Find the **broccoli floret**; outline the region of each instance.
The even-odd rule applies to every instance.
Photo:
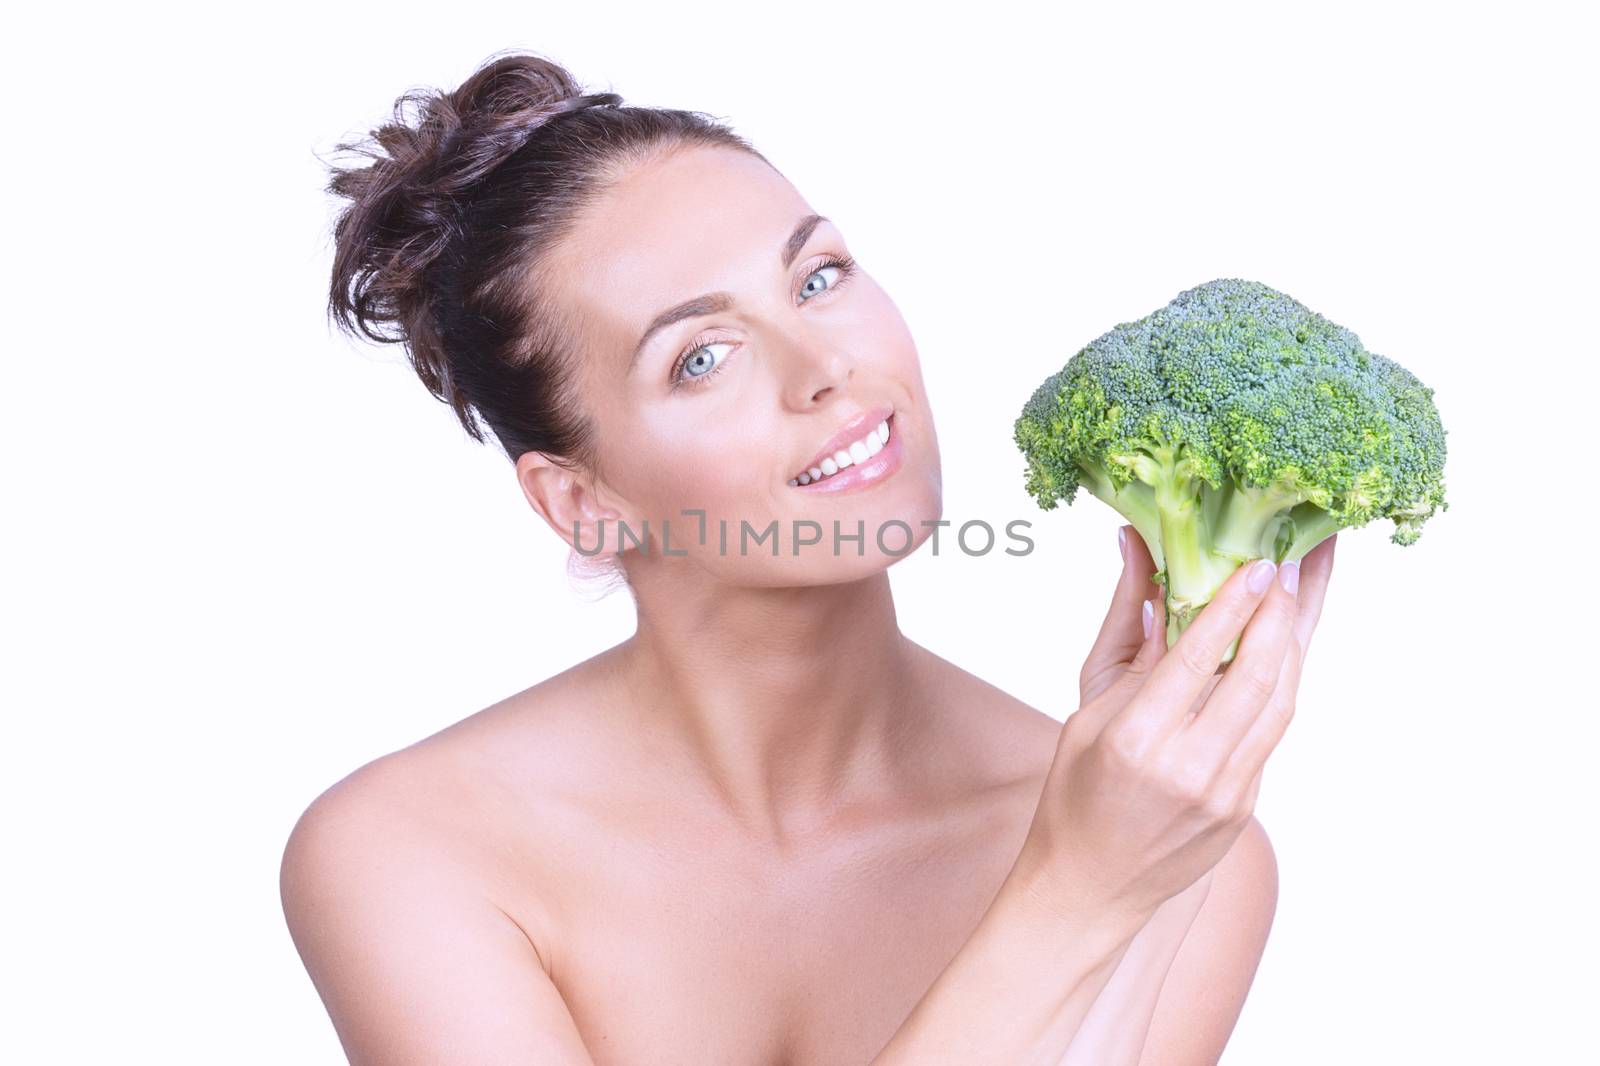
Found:
[[[1428,387],[1396,362],[1365,350],[1356,335],[1260,282],[1222,278],[1188,290],[1145,318],[1118,326],[1082,349],[1033,393],[1015,424],[1014,438],[1026,460],[1026,489],[1046,511],[1072,499],[1081,485],[1123,514],[1149,545],[1165,590],[1167,640],[1170,647],[1238,565],[1259,556],[1295,562],[1337,530],[1392,518],[1395,544],[1412,544],[1426,519],[1447,506],[1444,495],[1445,433]]]

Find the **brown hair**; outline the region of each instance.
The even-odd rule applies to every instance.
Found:
[[[383,343],[402,343],[421,381],[436,398],[450,405],[470,436],[482,443],[485,423],[512,461],[529,449],[593,467],[593,430],[570,391],[572,361],[578,356],[575,331],[542,302],[537,284],[545,254],[561,240],[579,213],[628,167],[657,151],[690,145],[727,147],[763,158],[745,139],[703,112],[624,106],[616,92],[586,94],[562,66],[537,54],[511,53],[492,57],[455,90],[412,89],[395,100],[392,121],[370,132],[370,140],[336,145],[373,161],[369,165],[335,168],[327,190],[350,200],[337,220],[329,315],[345,332]]]

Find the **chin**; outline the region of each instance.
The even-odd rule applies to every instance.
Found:
[[[831,484],[826,481],[807,487],[778,484],[776,491],[760,485],[701,485],[698,499],[715,498],[706,507],[705,545],[695,544],[696,520],[672,521],[673,564],[689,564],[730,585],[749,587],[798,587],[844,583],[869,577],[914,554],[934,533],[934,524],[943,517],[942,474],[939,453],[930,428],[923,422],[902,436],[908,448],[892,437],[890,444],[860,463],[861,469]],[[757,538],[769,526],[778,530],[776,555],[772,538]],[[748,521],[751,533],[741,546],[741,521]],[[760,499],[761,515],[752,515],[748,504]],[[840,534],[836,543],[833,532],[836,523]],[[682,548],[689,550],[685,557],[675,554]]]
[[[933,535],[934,523],[943,516],[941,475],[936,455],[931,462],[904,465],[881,484],[866,490],[831,494],[799,494],[779,523],[785,537],[777,559],[766,552],[718,560],[740,566],[742,583],[777,586],[801,586],[835,584],[867,578],[914,554]],[[796,557],[791,532],[799,528],[809,538],[821,529],[820,541],[801,546]],[[840,534],[836,547],[833,532],[836,521]],[[859,531],[863,535],[859,544],[852,536]]]

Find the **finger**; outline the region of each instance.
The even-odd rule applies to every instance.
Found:
[[[1264,771],[1264,763],[1257,771],[1246,790],[1243,806],[1245,810],[1253,811],[1259,795],[1259,791]]]
[[[1227,671],[1221,671],[1209,679],[1192,705],[1185,720],[1185,724],[1189,723],[1202,709],[1210,698],[1216,687],[1226,675]]]
[[[1258,778],[1266,761],[1285,733],[1294,716],[1300,679],[1304,660],[1299,645],[1291,641],[1282,662],[1279,679],[1273,695],[1232,754],[1223,775],[1236,781],[1251,775]]]
[[[1186,732],[1186,742],[1204,764],[1222,768],[1278,689],[1282,665],[1289,646],[1296,643],[1293,632],[1297,610],[1298,565],[1285,562],[1244,631],[1236,658],[1232,661],[1215,690]]]
[[[1301,561],[1299,599],[1299,615],[1296,622],[1295,634],[1303,655],[1309,650],[1312,635],[1319,620],[1333,565],[1337,534],[1332,534],[1304,556]]]
[[[1123,560],[1123,567],[1109,607],[1097,637],[1086,658],[1080,674],[1080,693],[1084,702],[1091,698],[1095,681],[1113,667],[1124,665],[1134,658],[1144,641],[1141,614],[1144,601],[1160,594],[1160,587],[1150,579],[1157,568],[1143,540],[1131,524],[1119,527],[1119,543]]]
[[[1167,736],[1180,728],[1200,691],[1214,675],[1227,648],[1242,631],[1274,582],[1276,567],[1270,560],[1260,559],[1238,567],[1155,667],[1135,700],[1129,702],[1129,713],[1150,717],[1149,726]]]
[[[1148,630],[1141,628],[1142,639],[1138,651],[1117,678],[1091,697],[1083,701],[1070,718],[1077,721],[1075,728],[1086,740],[1096,737],[1108,721],[1124,709],[1155,667],[1167,653],[1165,628],[1161,620],[1162,612],[1159,599],[1143,601],[1140,611],[1141,618],[1148,619]]]

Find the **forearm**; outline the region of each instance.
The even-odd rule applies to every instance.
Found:
[[[1014,870],[974,931],[870,1066],[982,1066],[1056,1066],[1145,921],[1143,917],[1108,908],[1072,907],[1045,896]]]
[[[1210,876],[1166,902],[1135,936],[1103,989],[1072,1035],[1066,1056],[1060,1060],[1058,1066],[1135,1066],[1139,1064],[1166,977],[1208,893],[1211,880]]]

